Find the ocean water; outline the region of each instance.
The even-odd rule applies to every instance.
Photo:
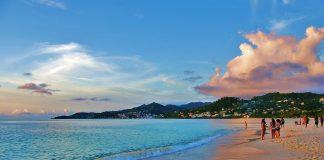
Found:
[[[180,120],[146,119],[130,119],[128,120],[59,120],[37,121],[0,121],[0,159],[74,159],[80,159],[89,160],[94,159],[115,160],[158,159],[162,157],[169,157],[169,159],[177,159],[176,156],[184,152],[192,152],[211,143],[216,144],[218,140],[233,131],[225,125],[214,120]],[[189,155],[186,159],[191,159],[189,153],[184,155]],[[204,153],[197,153],[198,156]]]

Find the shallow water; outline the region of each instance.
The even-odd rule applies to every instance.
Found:
[[[133,159],[158,158],[167,155],[174,155],[210,144],[211,142],[215,143],[219,139],[232,131],[225,124],[214,122],[218,120],[171,120],[149,119],[133,119],[131,120],[60,120],[38,121],[0,121],[0,159]]]

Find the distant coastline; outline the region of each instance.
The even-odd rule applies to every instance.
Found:
[[[52,119],[139,119],[162,118],[187,119],[214,119],[254,117],[254,118],[263,117],[286,117],[290,118],[299,117],[303,115],[308,115],[310,116],[324,114],[324,94],[318,94],[309,92],[301,93],[285,93],[273,92],[275,93],[270,93],[260,96],[256,96],[249,100],[246,100],[234,97],[224,97],[214,102],[193,102],[182,105],[163,105],[158,103],[144,104],[140,106],[128,109],[117,111],[107,111],[99,113],[89,112],[80,112],[72,115],[55,117]]]

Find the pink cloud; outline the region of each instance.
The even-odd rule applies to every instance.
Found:
[[[317,88],[320,92],[324,92],[324,62],[319,59],[316,54],[316,48],[324,37],[324,28],[316,28],[311,26],[306,29],[305,37],[299,41],[295,38],[291,36],[280,36],[273,33],[267,34],[259,31],[259,32],[251,34],[246,34],[245,37],[251,43],[243,43],[240,45],[241,55],[234,58],[227,65],[227,70],[222,76],[220,73],[220,69],[216,67],[216,73],[208,80],[210,81],[195,88],[201,93],[218,97],[227,96],[237,96],[245,98],[269,92],[281,92],[304,91],[313,88]]]
[[[38,84],[38,85],[34,83],[26,83],[26,84],[19,86],[18,85],[18,89],[30,90],[34,93],[45,94],[52,95],[54,91],[55,92],[57,92],[60,90],[55,90],[47,88],[49,85],[44,83]]]

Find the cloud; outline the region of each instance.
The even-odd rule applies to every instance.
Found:
[[[16,114],[20,114],[21,113],[19,109],[15,109],[10,113],[14,115]]]
[[[323,84],[324,80],[324,62],[319,59],[316,55],[316,49],[324,37],[324,28],[316,28],[312,26],[306,29],[306,34],[304,38],[298,41],[294,37],[288,36],[281,36],[273,34],[267,34],[260,32],[245,35],[248,41],[253,44],[243,43],[240,45],[241,55],[234,58],[227,65],[227,70],[222,76],[219,68],[217,68],[215,73],[208,82],[194,88],[201,93],[218,97],[227,96],[237,96],[245,98],[249,98],[255,95],[263,94],[269,92],[281,92],[304,91],[308,90],[312,88],[317,88],[320,92],[324,92]]]
[[[24,108],[25,109],[14,109],[11,113],[11,115],[28,115],[32,114],[28,109]]]
[[[50,60],[44,63],[39,68],[35,70],[35,73],[38,73],[43,76],[48,76],[56,74],[64,74],[79,68],[92,68],[97,69],[106,67],[105,64],[99,62],[97,63],[94,58],[87,54],[86,52],[81,45],[74,43],[70,43],[66,44],[62,44],[56,45],[45,44],[39,48],[39,52],[42,54],[58,54],[58,56],[55,56],[54,59],[50,59]]]
[[[186,75],[190,75],[196,73],[194,71],[190,70],[186,70],[182,72]]]
[[[111,99],[109,98],[101,98],[100,101],[111,101]]]
[[[38,85],[34,83],[26,83],[26,84],[19,86],[18,85],[18,89],[30,90],[34,93],[45,94],[52,95],[54,91],[55,92],[57,92],[60,90],[55,90],[47,88],[49,85],[44,83],[38,84]]]
[[[24,76],[32,76],[32,73],[30,73],[26,72],[28,73],[23,73]]]
[[[295,1],[293,0],[282,0],[282,3],[286,5],[291,4]]]
[[[204,77],[200,76],[190,76],[192,77],[187,77],[182,80],[188,81],[191,82],[194,82],[192,83],[196,82],[198,80],[202,79]]]
[[[76,101],[84,101],[88,100],[88,98],[78,97],[79,98],[74,98],[71,100]]]
[[[282,30],[286,28],[293,23],[300,20],[304,19],[306,17],[297,17],[299,18],[294,18],[283,20],[271,20],[270,23],[270,29],[273,31],[278,31]]]
[[[89,106],[98,111],[109,109],[119,109],[153,101],[165,102],[180,101],[191,101],[193,97],[195,101],[199,101],[207,96],[196,93],[191,84],[178,80],[179,76],[162,73],[158,73],[154,64],[143,59],[139,56],[116,56],[100,51],[90,50],[87,46],[72,42],[59,44],[45,43],[36,44],[28,50],[20,51],[28,54],[28,56],[23,55],[23,57],[15,56],[15,60],[5,65],[14,66],[24,64],[22,69],[0,76],[0,82],[7,86],[0,91],[4,93],[10,92],[12,101],[1,101],[0,105],[9,106],[6,108],[0,108],[0,112],[11,113],[12,109],[17,107],[17,104],[26,104],[33,113],[39,113],[39,109],[49,110],[47,109],[58,108],[63,110],[64,106],[78,102],[86,103],[88,105],[78,105],[76,111],[88,111]],[[29,95],[21,96],[23,90],[29,93],[33,93],[51,94],[56,95],[41,101],[38,96]],[[26,78],[33,82],[34,90],[26,89],[19,89],[13,90],[9,87],[25,86]],[[22,76],[22,70],[32,73],[31,77]],[[63,90],[58,93],[51,91],[57,88]],[[87,98],[87,101],[77,101],[77,98]],[[38,85],[44,81],[51,86]],[[75,97],[75,101],[71,100]],[[102,103],[106,101],[110,103]],[[45,104],[46,108],[43,108]]]
[[[56,0],[32,0],[33,3],[35,3],[48,6],[49,7],[57,8],[63,10],[67,9],[66,8],[65,4]]]
[[[51,53],[66,54],[74,51],[85,52],[86,50],[85,51],[84,47],[77,43],[71,42],[72,43],[60,44],[54,44],[44,43],[39,45],[38,51],[43,54]]]
[[[159,75],[143,80],[136,83],[142,84],[141,86],[154,83],[159,83],[163,82],[163,84],[172,85],[178,84],[178,82],[174,79],[169,77],[169,76],[163,74]]]
[[[76,80],[90,83],[94,82],[107,83],[115,84],[120,83],[124,80],[136,79],[145,75],[149,73],[155,69],[153,65],[143,60],[139,57],[129,57],[107,56],[103,57],[97,56],[91,51],[87,50],[80,44],[71,42],[72,43],[60,44],[52,44],[46,43],[39,45],[35,51],[41,57],[45,57],[49,60],[42,60],[36,68],[32,72],[35,76],[33,77],[40,80],[49,82],[52,81],[59,81],[64,83],[73,82],[74,83]]]
[[[76,97],[78,98],[73,98],[72,101],[102,101],[106,102],[107,101],[111,101],[111,99],[109,98],[104,97],[106,98],[92,97],[93,98],[80,97]]]

